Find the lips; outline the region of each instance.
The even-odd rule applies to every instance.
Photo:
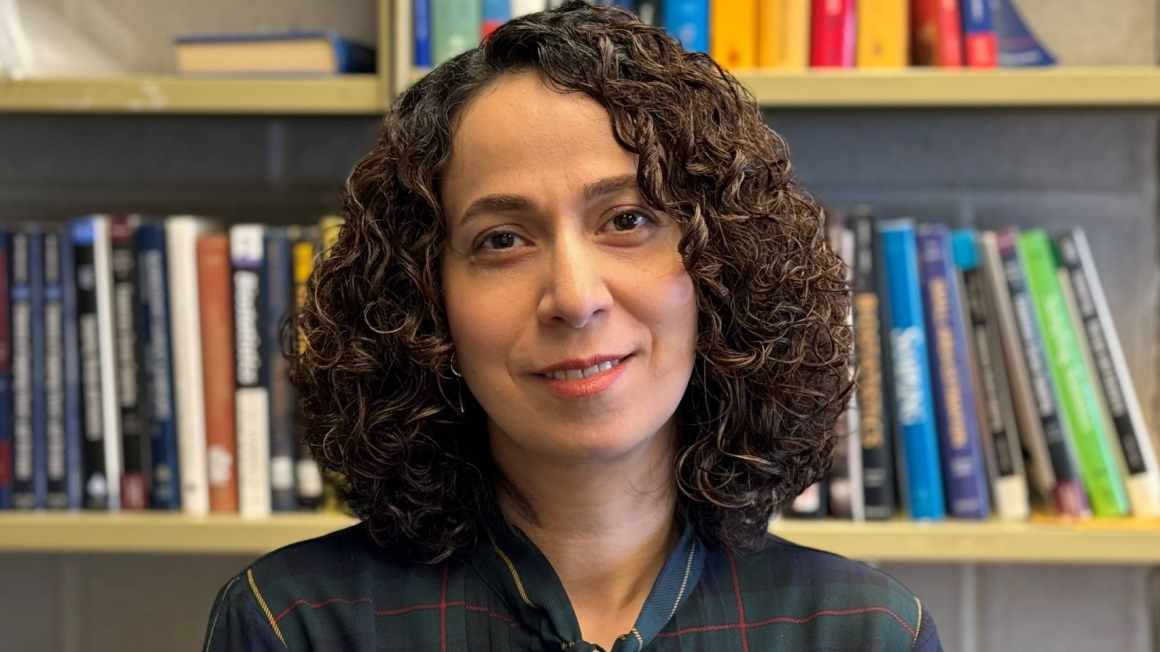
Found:
[[[558,395],[567,398],[577,399],[594,396],[607,390],[615,384],[623,374],[632,356],[629,355],[602,360],[586,367],[573,366],[535,375],[546,387]],[[580,364],[591,361],[584,360]]]
[[[602,362],[583,369],[571,369],[554,371],[541,375],[558,380],[579,380],[583,378],[589,378],[618,365],[622,363],[623,358],[619,358],[615,360]]]

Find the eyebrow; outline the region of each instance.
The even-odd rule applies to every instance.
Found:
[[[460,226],[467,224],[471,219],[479,215],[502,212],[511,212],[528,211],[533,208],[532,200],[520,195],[496,194],[485,196],[475,200],[466,208],[460,221]],[[636,187],[636,174],[627,174],[603,179],[586,185],[581,192],[584,203],[590,203],[600,198],[615,194]]]

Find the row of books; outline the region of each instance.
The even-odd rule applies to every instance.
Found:
[[[688,49],[710,53],[717,62],[730,69],[881,68],[897,68],[912,65],[990,68],[999,65],[1003,50],[1003,65],[1053,64],[1054,60],[1027,29],[1011,0],[888,0],[731,0],[607,0],[599,2],[636,11],[644,21],[663,26]],[[436,65],[472,47],[502,23],[514,17],[560,4],[555,0],[413,0],[414,64],[422,69]]]
[[[296,346],[296,333],[283,327],[292,307],[305,299],[305,284],[326,241],[336,233],[340,218],[324,218],[318,226],[268,227],[254,223],[224,227],[211,220],[187,215],[158,219],[93,215],[58,224],[6,227],[0,241],[0,509],[180,510],[186,513],[235,512],[256,518],[276,512],[319,509],[324,503],[324,479],[298,436],[297,399],[289,380],[285,345]]]
[[[850,266],[858,386],[850,409],[837,426],[838,444],[831,476],[799,497],[789,512],[797,516],[887,520],[900,510],[914,519],[1028,518],[1033,503],[1064,517],[1160,516],[1160,469],[1084,230],[1076,229],[1053,238],[1041,229],[955,230],[905,219],[879,221],[859,210],[846,226],[833,226],[832,240]]]

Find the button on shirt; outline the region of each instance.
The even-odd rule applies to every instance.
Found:
[[[550,563],[529,539],[500,519],[473,550],[435,566],[411,561],[403,550],[379,547],[362,524],[268,554],[225,585],[217,597],[207,628],[206,652],[262,652],[280,650],[331,652],[437,652],[536,651],[567,652],[733,652],[835,650],[942,652],[933,622],[919,600],[888,575],[842,557],[801,547],[770,536],[762,550],[745,552],[706,547],[688,526],[663,566],[632,629],[620,636],[609,651],[584,640],[569,599]]]

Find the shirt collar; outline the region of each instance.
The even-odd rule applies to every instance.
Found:
[[[545,556],[521,531],[509,524],[496,507],[492,511],[488,527],[472,557],[472,563],[488,584],[506,600],[522,624],[538,632],[544,640],[561,645],[564,649],[581,640],[580,629],[571,604],[558,576]],[[687,524],[663,566],[645,602],[632,630],[621,637],[614,648],[614,652],[640,652],[669,621],[693,590],[700,578],[706,555],[704,545],[696,535],[693,527]]]

